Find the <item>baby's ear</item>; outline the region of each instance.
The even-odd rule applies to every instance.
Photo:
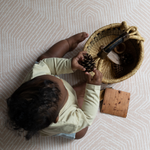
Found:
[[[55,119],[54,123],[57,123],[59,119],[59,116],[57,116],[56,121]]]

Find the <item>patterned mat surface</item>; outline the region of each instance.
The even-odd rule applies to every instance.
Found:
[[[149,17],[150,13],[150,0],[0,0],[0,123],[1,127],[0,142],[0,149],[3,150],[66,150],[150,150],[150,62],[150,21]],[[98,111],[94,122],[90,127],[85,137],[80,140],[71,141],[63,138],[45,137],[33,137],[30,141],[26,142],[23,136],[18,136],[13,132],[9,130],[5,127],[5,123],[6,99],[18,88],[26,74],[30,70],[38,56],[39,56],[55,43],[82,31],[86,31],[91,35],[96,30],[106,25],[113,23],[121,23],[122,21],[126,21],[128,25],[137,26],[141,36],[145,38],[144,46],[145,54],[143,64],[136,74],[130,78],[120,83],[109,85],[103,85],[102,88],[111,87],[131,93],[131,98],[127,118],[122,118],[114,116],[103,114]],[[84,79],[84,74],[78,71],[75,74],[61,75],[62,78],[66,80],[72,85]],[[72,57],[82,50],[86,41],[84,41],[72,52],[65,55],[66,59]]]

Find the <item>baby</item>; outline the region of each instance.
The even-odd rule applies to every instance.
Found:
[[[23,130],[27,131],[25,138],[28,140],[34,135],[40,132],[44,136],[62,136],[71,139],[79,139],[83,137],[86,133],[89,125],[91,125],[96,115],[99,106],[100,88],[101,83],[102,79],[102,73],[95,69],[93,70],[95,74],[93,77],[86,71],[85,74],[87,78],[86,82],[76,86],[72,87],[69,83],[64,80],[59,78],[57,75],[62,74],[72,73],[78,70],[85,71],[85,68],[78,63],[79,61],[84,59],[83,55],[87,52],[79,52],[78,55],[71,59],[62,58],[66,53],[71,51],[75,49],[77,45],[88,37],[88,33],[82,32],[67,39],[61,41],[52,46],[50,49],[39,57],[31,70],[26,77],[23,83],[7,100],[9,122],[12,128],[19,131],[23,129]]]

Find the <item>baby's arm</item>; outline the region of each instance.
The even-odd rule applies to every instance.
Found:
[[[77,70],[85,71],[84,70],[86,69],[78,63],[79,60],[83,60],[84,57],[83,56],[84,53],[87,53],[83,51],[81,52],[79,52],[78,55],[71,59],[61,58],[51,58],[43,59],[42,61],[47,64],[48,67],[51,72],[51,74],[55,75],[64,74],[72,73]]]
[[[42,60],[48,67],[51,73],[51,74],[55,75],[64,74],[73,73],[73,71],[71,67],[71,60],[73,59],[59,58],[47,58],[49,59],[44,59]]]
[[[81,108],[84,113],[86,116],[87,121],[89,125],[91,125],[93,121],[96,116],[99,105],[100,90],[101,86],[99,85],[86,84],[86,86],[84,100],[82,108]]]
[[[86,117],[88,120],[89,124],[91,124],[96,115],[99,105],[100,95],[100,87],[102,80],[102,76],[101,72],[95,69],[94,70],[95,75],[94,75],[92,79],[92,76],[88,73],[86,71],[86,74],[88,78],[85,90],[85,93],[84,100],[82,108],[81,108],[86,116]]]
[[[75,125],[76,129],[75,131],[76,133],[87,127],[91,125],[93,121],[96,116],[98,110],[100,98],[100,91],[102,78],[102,74],[97,70],[94,70],[95,74],[93,78],[91,76],[89,73],[86,73],[88,77],[88,80],[86,85],[85,92],[84,101],[81,109],[79,108],[77,108],[73,110],[67,110],[71,112],[69,115],[70,116],[63,116],[66,117],[67,122],[71,122],[69,123]]]

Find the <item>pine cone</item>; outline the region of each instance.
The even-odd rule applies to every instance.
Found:
[[[78,63],[81,65],[86,69],[85,72],[89,72],[93,71],[94,68],[96,68],[95,65],[94,60],[91,55],[87,54],[84,54],[84,60]]]

